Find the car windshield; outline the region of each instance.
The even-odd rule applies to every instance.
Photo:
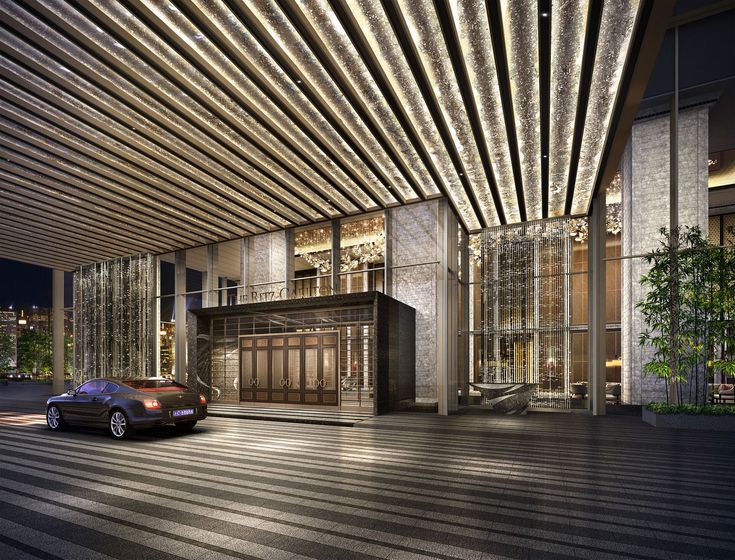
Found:
[[[168,379],[130,379],[125,380],[125,384],[132,388],[142,391],[186,391],[188,388],[184,385]]]

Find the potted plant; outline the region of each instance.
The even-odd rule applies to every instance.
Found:
[[[655,403],[644,408],[644,419],[650,421],[653,414],[684,415],[707,415],[722,416],[710,407],[710,382],[715,374],[726,375],[735,372],[732,350],[735,345],[735,251],[712,244],[703,235],[698,227],[676,229],[671,235],[664,227],[659,246],[643,258],[651,268],[641,279],[641,284],[649,290],[645,298],[636,306],[642,313],[646,328],[639,338],[639,343],[654,348],[653,359],[644,365],[644,374],[657,376],[667,384],[666,404],[674,407],[662,407]],[[692,405],[681,410],[677,405]]]

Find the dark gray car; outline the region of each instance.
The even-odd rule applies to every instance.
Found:
[[[203,420],[207,415],[206,398],[185,386],[170,379],[150,377],[146,378],[100,378],[87,381],[74,390],[48,399],[46,415],[48,427],[52,430],[60,430],[69,425],[107,427],[113,438],[122,439],[128,436],[133,429],[169,424],[182,431],[191,430],[199,420]]]

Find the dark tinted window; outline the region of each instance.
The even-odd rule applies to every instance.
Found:
[[[107,383],[102,392],[106,394],[112,393],[116,392],[119,388],[119,386],[114,383]]]
[[[79,388],[77,392],[80,394],[101,394],[103,389],[107,383],[106,381],[97,380],[93,380],[83,384]]]
[[[173,380],[160,378],[162,379],[131,379],[124,381],[127,385],[135,389],[142,390],[140,389],[171,390],[187,390],[186,386]]]

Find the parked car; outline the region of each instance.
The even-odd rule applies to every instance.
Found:
[[[114,439],[125,439],[133,430],[169,424],[181,431],[188,431],[207,416],[207,402],[205,397],[184,385],[170,379],[151,377],[134,378],[101,378],[90,380],[64,394],[48,398],[46,416],[49,429],[56,431],[61,430],[70,425],[106,427]]]

